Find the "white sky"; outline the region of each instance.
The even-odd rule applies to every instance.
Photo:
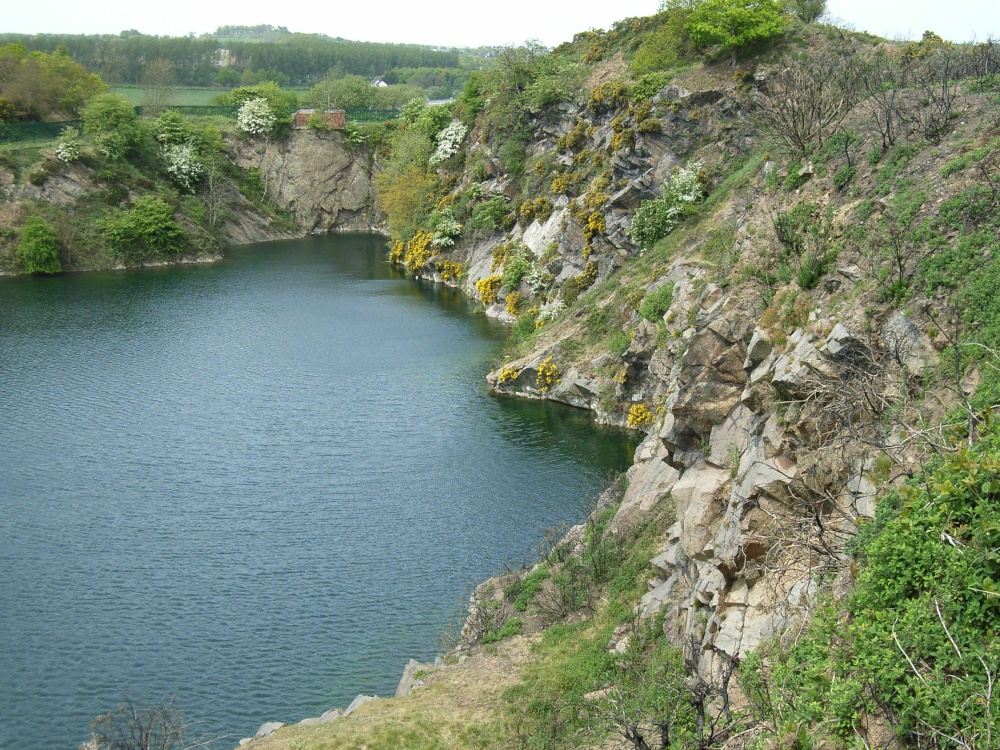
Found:
[[[570,39],[574,33],[591,28],[607,28],[617,19],[654,13],[659,0],[504,0],[478,3],[467,0],[401,0],[276,3],[272,0],[104,0],[89,0],[1,0],[0,32],[116,33],[131,27],[148,34],[177,35],[208,32],[223,24],[248,25],[267,23],[295,31],[324,33],[349,39],[459,46],[498,45],[537,39],[550,47]],[[927,28],[956,41],[1000,35],[1000,0],[828,0],[830,13],[863,30],[890,37],[919,35]]]

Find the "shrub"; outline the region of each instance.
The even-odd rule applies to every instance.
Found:
[[[566,308],[567,306],[561,297],[557,297],[542,306],[538,315],[538,321],[542,323],[553,320],[559,316]]]
[[[652,322],[660,322],[668,311],[672,303],[674,287],[672,283],[666,283],[658,288],[647,293],[639,305],[638,310],[641,317]]]
[[[81,146],[79,140],[80,132],[75,128],[68,126],[63,131],[58,142],[55,153],[58,160],[64,163],[70,163],[80,160],[82,153]]]
[[[518,579],[504,590],[505,599],[513,601],[513,607],[516,611],[525,612],[531,599],[542,590],[542,583],[551,576],[548,567],[542,566],[523,577]],[[519,372],[515,370],[514,380]]]
[[[61,272],[62,268],[59,253],[59,243],[55,231],[45,220],[39,217],[29,217],[25,222],[21,230],[21,237],[16,256],[27,274],[53,274]]]
[[[627,85],[621,81],[608,81],[597,86],[593,89],[587,106],[593,111],[598,114],[615,109],[627,102],[629,93]]]
[[[771,655],[772,674],[767,678],[760,656],[740,668],[740,676],[756,706],[781,722],[829,725],[844,738],[852,737],[859,720],[877,706],[881,714],[891,716],[898,736],[918,747],[979,747],[996,719],[995,703],[990,717],[990,694],[995,702],[995,680],[1000,664],[1000,571],[997,548],[1000,543],[1000,431],[994,420],[989,420],[974,446],[965,445],[931,464],[924,473],[879,501],[875,523],[864,526],[854,545],[858,570],[844,613],[827,608],[788,650]],[[768,697],[762,687],[781,691]]]
[[[803,258],[797,271],[796,278],[799,287],[805,290],[814,289],[818,284],[822,277],[828,271],[828,264],[826,258],[810,253]]]
[[[453,280],[458,281],[465,275],[466,269],[463,263],[455,261],[443,261],[437,263],[438,272],[445,281]]]
[[[184,229],[173,219],[173,209],[160,198],[145,196],[136,200],[131,208],[110,216],[98,222],[98,226],[105,241],[113,251],[128,260],[136,261],[144,259],[152,254],[165,255],[179,248],[185,236]]]
[[[670,83],[671,79],[671,74],[664,72],[656,72],[642,75],[630,89],[630,93],[632,100],[638,103],[644,102],[652,98]]]
[[[498,196],[481,203],[474,208],[468,226],[474,230],[496,231],[501,228],[503,220],[509,210],[509,200],[503,196]]]
[[[532,266],[527,254],[526,248],[519,248],[512,258],[505,264],[502,283],[502,291],[509,292],[516,289],[520,286],[521,282],[532,270]]]
[[[501,384],[506,384],[515,381],[519,376],[521,371],[517,368],[511,367],[505,367],[501,369],[496,381]],[[519,611],[524,611],[524,609],[520,609]]]
[[[97,150],[109,160],[121,160],[136,146],[141,134],[141,122],[135,110],[122,95],[102,94],[93,98],[83,111],[84,130],[93,137]]]
[[[477,291],[483,304],[487,306],[494,304],[498,297],[503,279],[503,277],[498,275],[492,275],[476,281],[475,286]]]
[[[662,187],[660,198],[644,201],[636,211],[629,229],[629,236],[643,248],[648,248],[672,232],[684,218],[694,213],[696,204],[705,196],[700,174],[703,168],[701,162],[694,162],[686,168],[678,169],[667,184]]]
[[[851,180],[852,180],[856,173],[856,168],[851,165],[843,165],[835,174],[833,180],[836,188],[842,191]]]
[[[783,33],[784,24],[781,13],[774,0],[705,0],[692,10],[685,27],[696,45],[702,48],[717,46],[729,52],[768,40]]]
[[[571,175],[561,175],[553,179],[551,187],[551,192],[554,194],[568,194],[570,190],[572,181]]]
[[[630,428],[641,429],[647,427],[653,423],[654,414],[646,404],[641,403],[634,404],[630,407],[627,418],[627,423]]]
[[[431,164],[437,164],[446,160],[458,152],[468,130],[466,126],[456,119],[449,126],[437,133],[437,147],[435,151],[431,156],[429,160]]]
[[[455,243],[454,238],[459,236],[462,230],[461,226],[454,217],[449,208],[441,211],[435,211],[429,218],[429,223],[430,229],[433,235],[433,244],[437,247],[452,247]]]
[[[265,98],[257,98],[248,100],[240,106],[237,115],[237,125],[239,129],[248,134],[257,137],[270,135],[273,131],[278,119]]]
[[[553,357],[550,356],[540,363],[537,369],[536,381],[536,385],[542,393],[548,392],[552,386],[559,384],[561,381],[559,368],[553,361]]]
[[[515,317],[519,315],[520,311],[520,307],[524,300],[524,295],[519,291],[510,291],[507,295],[505,301],[505,308],[508,313]]]
[[[198,158],[194,146],[188,143],[181,145],[166,145],[162,150],[162,156],[164,163],[164,168],[167,173],[180,187],[189,192],[193,192],[196,184],[204,171],[204,166]]]
[[[566,304],[573,304],[578,298],[581,293],[593,285],[597,278],[598,274],[598,266],[593,262],[588,262],[585,267],[584,272],[567,280],[564,284],[562,290],[562,296]]]
[[[652,118],[647,118],[638,123],[636,127],[636,132],[643,133],[658,134],[662,132],[662,125],[659,120]]]
[[[407,269],[412,273],[416,274],[421,270],[434,253],[433,246],[433,236],[425,230],[420,230],[406,245],[403,261]]]

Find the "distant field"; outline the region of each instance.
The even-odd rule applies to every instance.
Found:
[[[176,87],[174,91],[174,100],[170,103],[181,106],[201,106],[212,105],[217,96],[226,93],[226,89],[220,88]],[[114,93],[124,95],[132,105],[141,105],[143,101],[143,89],[138,86],[116,86],[111,88]],[[304,88],[292,88],[300,96],[308,89]]]

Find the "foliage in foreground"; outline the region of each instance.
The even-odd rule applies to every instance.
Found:
[[[992,420],[975,446],[961,448],[880,502],[877,520],[857,537],[862,568],[847,604],[846,621],[833,608],[820,614],[807,632],[787,651],[771,655],[771,668],[765,668],[767,653],[747,660],[741,667],[741,679],[762,719],[777,733],[782,726],[797,726],[810,731],[822,726],[845,742],[855,735],[864,715],[882,715],[898,736],[920,748],[995,748],[1000,738],[996,680],[1000,669],[1000,429]]]
[[[21,231],[21,238],[18,250],[18,258],[27,274],[58,274],[62,269],[59,253],[59,244],[56,234],[50,225],[39,217],[31,217],[25,221]]]

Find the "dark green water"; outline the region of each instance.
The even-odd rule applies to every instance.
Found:
[[[578,520],[608,474],[626,467],[633,447],[622,433],[595,428],[586,414],[569,408],[491,398],[482,376],[501,346],[505,330],[471,311],[454,291],[399,278],[383,261],[384,241],[369,235],[344,235],[234,249],[222,265],[0,282],[0,750],[74,747],[88,736],[90,720],[128,695],[139,704],[175,699],[196,734],[227,735],[226,748],[267,720],[295,721],[347,703],[358,693],[391,694],[406,658],[433,658],[436,637],[471,583],[528,558],[546,526]]]

